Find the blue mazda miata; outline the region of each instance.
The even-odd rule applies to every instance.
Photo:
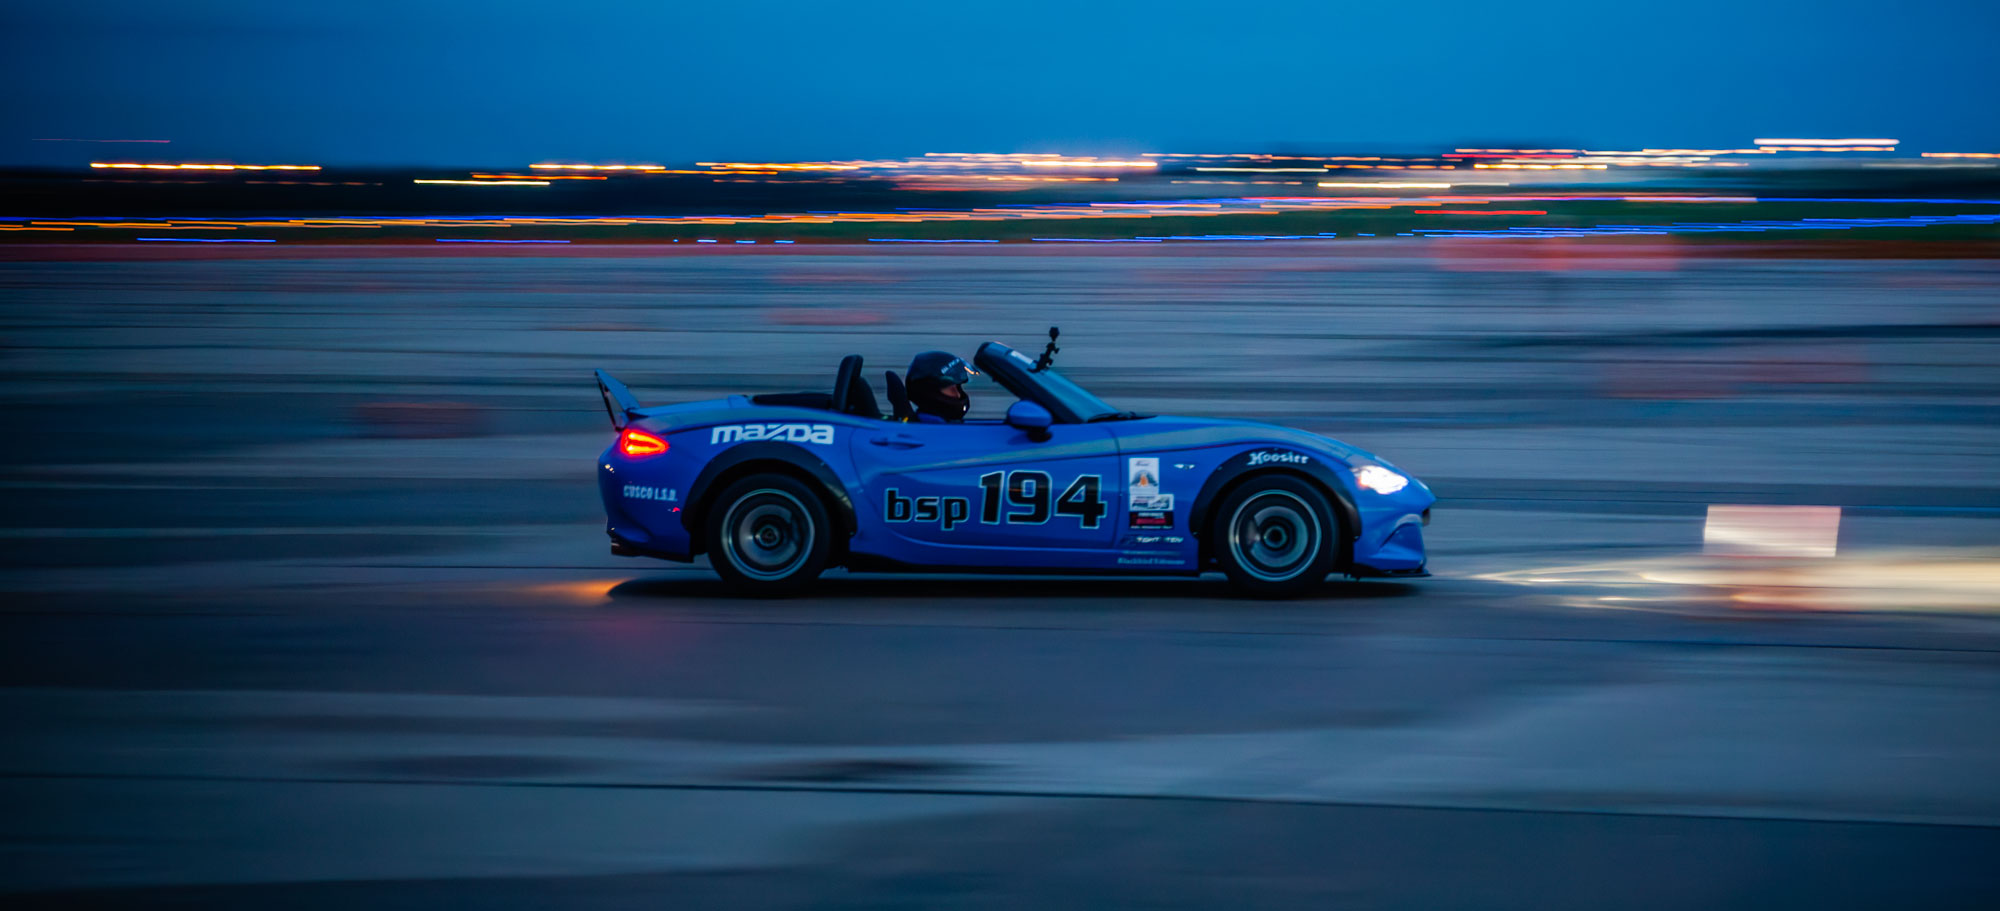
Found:
[[[599,457],[597,470],[613,554],[687,561],[705,552],[717,573],[736,590],[755,595],[795,594],[832,566],[874,572],[1194,575],[1218,569],[1246,594],[1276,598],[1304,593],[1335,573],[1354,576],[1426,576],[1423,532],[1434,497],[1424,484],[1368,452],[1316,434],[1248,421],[1142,415],[1114,408],[1051,368],[1054,343],[1039,359],[991,341],[979,347],[973,365],[1016,398],[1002,421],[918,422],[896,374],[885,374],[890,410],[884,415],[855,355],[842,360],[831,392],[770,393],[643,408],[626,386],[600,370],[596,380],[618,437]]]

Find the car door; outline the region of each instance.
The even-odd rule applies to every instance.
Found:
[[[849,446],[867,501],[856,505],[866,522],[908,546],[898,559],[940,565],[984,565],[990,562],[955,549],[965,547],[1082,550],[1112,548],[1123,481],[1117,470],[1116,441],[1104,426],[1077,424],[1052,426],[1047,440],[1035,441],[1024,432],[999,422],[971,421],[959,424],[890,423],[851,434]]]

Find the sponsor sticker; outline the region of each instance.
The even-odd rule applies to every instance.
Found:
[[[716,444],[748,441],[771,440],[818,445],[832,445],[834,438],[834,426],[825,424],[776,423],[715,426],[711,432],[711,443]]]
[[[1136,457],[1128,459],[1128,508],[1135,510],[1155,508],[1155,501],[1161,494],[1159,459],[1155,457]]]
[[[1304,464],[1310,461],[1308,457],[1300,453],[1283,451],[1257,451],[1249,454],[1249,466],[1283,463],[1288,464]]]
[[[1132,457],[1127,460],[1128,529],[1169,529],[1173,527],[1174,496],[1162,492],[1160,461],[1157,457]]]
[[[627,499],[673,502],[678,501],[677,489],[672,488],[631,484],[623,485],[622,492],[623,497]]]

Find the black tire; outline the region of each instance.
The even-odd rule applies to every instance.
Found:
[[[740,594],[758,597],[783,597],[805,590],[827,568],[833,528],[823,502],[809,486],[788,475],[768,473],[748,476],[728,486],[711,502],[706,519],[707,550],[712,567],[725,583]]]
[[[1322,584],[1337,562],[1340,527],[1324,494],[1313,484],[1289,475],[1275,474],[1252,478],[1232,490],[1219,504],[1210,521],[1210,539],[1214,555],[1236,589],[1246,595],[1263,598],[1292,598]]]

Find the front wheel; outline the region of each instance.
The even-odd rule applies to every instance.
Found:
[[[1324,495],[1310,483],[1286,475],[1272,475],[1248,480],[1225,497],[1214,514],[1210,535],[1220,565],[1238,591],[1255,597],[1280,598],[1296,596],[1323,582],[1336,561],[1338,525]]]
[[[826,569],[830,551],[831,527],[825,507],[816,494],[800,481],[782,474],[756,474],[733,483],[712,502],[706,525],[710,563],[720,577],[739,593],[767,598],[794,594],[804,589]]]

